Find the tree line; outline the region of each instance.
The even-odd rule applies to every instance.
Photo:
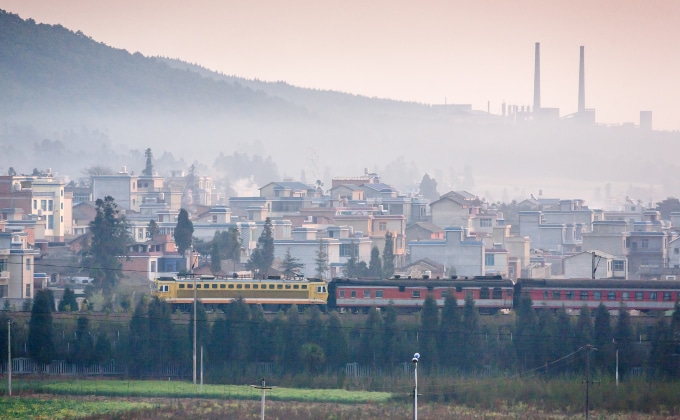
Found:
[[[389,306],[382,311],[371,309],[364,317],[334,312],[324,314],[315,306],[301,312],[295,307],[268,317],[259,306],[247,305],[238,298],[224,312],[208,314],[200,302],[197,308],[196,327],[197,345],[204,348],[208,375],[217,374],[223,366],[272,363],[288,373],[340,372],[348,362],[384,371],[401,368],[415,351],[422,353],[425,367],[455,374],[490,369],[514,372],[531,372],[550,375],[580,373],[585,370],[585,346],[589,344],[597,348],[590,361],[593,370],[613,375],[618,351],[619,372],[625,377],[636,366],[663,377],[680,377],[680,362],[676,356],[680,347],[680,311],[678,306],[670,318],[659,316],[652,327],[634,326],[633,318],[623,306],[614,320],[603,304],[592,313],[585,306],[575,318],[564,311],[534,310],[528,297],[523,297],[515,314],[481,317],[471,297],[460,307],[453,296],[446,299],[442,308],[438,308],[434,299],[428,296],[419,314],[409,316],[398,315],[395,307]],[[119,364],[126,365],[131,376],[148,376],[168,365],[190,366],[193,342],[193,313],[189,316],[173,312],[165,302],[154,297],[143,296],[124,320],[101,313],[81,312],[54,318],[54,300],[50,291],[37,291],[28,323],[18,318],[12,324],[12,353],[14,357],[30,357],[43,364],[60,359],[83,364],[104,363],[113,359]],[[0,357],[7,357],[7,321],[12,312],[3,312],[0,321]],[[67,293],[58,307],[68,307]]]

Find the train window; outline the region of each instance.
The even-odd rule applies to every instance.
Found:
[[[251,287],[251,285],[249,284],[245,284],[244,287],[246,289],[250,289]]]
[[[304,290],[308,289],[307,288],[307,285],[303,285],[300,287]]]
[[[639,301],[643,300],[644,298],[644,292],[635,292],[635,299]]]
[[[270,289],[274,289],[275,287],[275,285],[273,284],[271,284],[267,287]]]
[[[193,287],[193,285],[191,284],[187,284],[187,288],[192,289]]]
[[[607,294],[607,299],[610,300],[616,300],[616,292],[614,291],[608,291]]]
[[[507,290],[506,295],[508,297],[512,297],[513,295],[513,291],[511,290]]]
[[[657,292],[649,292],[649,300],[655,301],[658,300],[658,296]]]
[[[399,286],[399,292],[405,292],[405,286]]]
[[[443,290],[441,293],[441,298],[444,298],[445,299],[449,294],[447,290]]]
[[[412,297],[415,298],[420,298],[420,290],[413,290],[412,293]]]
[[[630,300],[630,292],[624,291],[625,292],[621,292],[621,299],[625,301],[626,301]]]
[[[492,296],[493,299],[501,299],[502,297],[502,289],[497,287],[493,289]]]
[[[465,292],[466,299],[467,298],[473,298],[473,291],[469,290]]]
[[[344,290],[340,290],[339,293],[339,297],[341,298],[345,298],[345,292]]]
[[[566,291],[565,294],[565,298],[568,300],[574,300],[574,292],[572,291]]]
[[[356,290],[352,290],[351,293],[351,298],[356,298]]]
[[[224,284],[220,284],[220,289],[225,289],[226,287],[226,285]]]
[[[462,288],[461,286],[457,286],[456,288],[456,292],[460,293],[461,291],[462,293]]]
[[[364,290],[363,293],[363,298],[371,298],[371,291],[369,290]]]
[[[482,299],[489,299],[489,288],[487,287],[482,287],[480,290],[479,294],[479,298]]]
[[[588,300],[589,294],[589,292],[587,291],[581,291],[579,295],[580,295],[580,300]]]
[[[197,284],[196,286],[196,290],[197,289],[201,288],[201,284]]]
[[[179,284],[179,288],[182,289],[186,288],[185,287],[185,285],[183,284]]]
[[[549,296],[549,292],[547,290],[543,292],[543,299],[547,300]]]
[[[290,284],[286,284],[285,287],[285,289],[291,289],[291,285]]]
[[[299,285],[295,284],[297,285],[293,285],[293,289],[299,289]]]
[[[602,299],[602,292],[600,291],[594,291],[593,294],[593,299],[597,301],[601,301]]]
[[[219,288],[218,287],[218,285],[216,284],[212,284],[212,288],[215,289]]]
[[[553,291],[552,294],[552,299],[555,300],[561,300],[561,292],[559,291]]]
[[[428,292],[432,292],[434,288],[432,287],[434,286],[427,286],[427,288]]]
[[[237,284],[236,287],[238,289],[242,289],[243,285],[241,284]]]
[[[228,287],[230,289],[234,289],[234,284],[229,284]]]
[[[666,301],[670,301],[671,299],[671,292],[663,292],[663,300]]]
[[[259,285],[258,284],[254,284],[253,287],[253,289],[258,289],[259,287]]]
[[[381,290],[376,290],[375,295],[376,298],[383,298],[383,291]]]
[[[279,284],[277,284],[276,287],[278,289],[282,289],[283,287],[283,285]]]

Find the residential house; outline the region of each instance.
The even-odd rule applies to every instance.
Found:
[[[411,262],[426,258],[446,266],[447,275],[455,275],[461,277],[485,275],[485,250],[483,242],[474,240],[469,240],[465,235],[464,229],[457,227],[445,228],[445,240],[431,240],[412,242],[408,244],[410,251]]]
[[[597,279],[623,279],[627,278],[626,259],[619,257],[597,250],[591,250],[578,253],[564,258],[564,277],[568,279],[590,278]]]
[[[28,242],[26,232],[0,232],[0,296],[3,300],[2,304],[8,300],[17,307],[21,307],[24,299],[32,299],[34,295],[33,281],[35,260],[39,254],[37,250],[31,248]]]
[[[471,209],[481,204],[481,201],[475,196],[464,191],[456,192],[452,191],[443,195],[437,200],[430,204],[430,210],[432,223],[442,228],[453,227],[460,227],[467,230],[471,227],[470,220]]]

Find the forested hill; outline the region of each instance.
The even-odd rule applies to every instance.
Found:
[[[59,25],[36,24],[32,19],[24,20],[16,15],[0,10],[0,99],[0,109],[4,114],[45,109],[82,108],[97,112],[114,112],[135,107],[145,107],[152,111],[223,110],[237,110],[248,113],[256,109],[298,113],[302,111],[282,101],[238,84],[201,77],[197,73],[175,69],[157,59],[115,48],[99,43],[80,32],[74,32]]]

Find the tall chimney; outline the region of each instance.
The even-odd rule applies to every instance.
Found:
[[[540,101],[540,43],[536,41],[535,46],[535,63],[534,86],[534,91],[533,112],[536,113],[538,112],[541,106]]]
[[[579,82],[578,105],[578,113],[581,114],[585,112],[585,91],[584,68],[584,46],[580,46],[580,54],[579,77]]]

